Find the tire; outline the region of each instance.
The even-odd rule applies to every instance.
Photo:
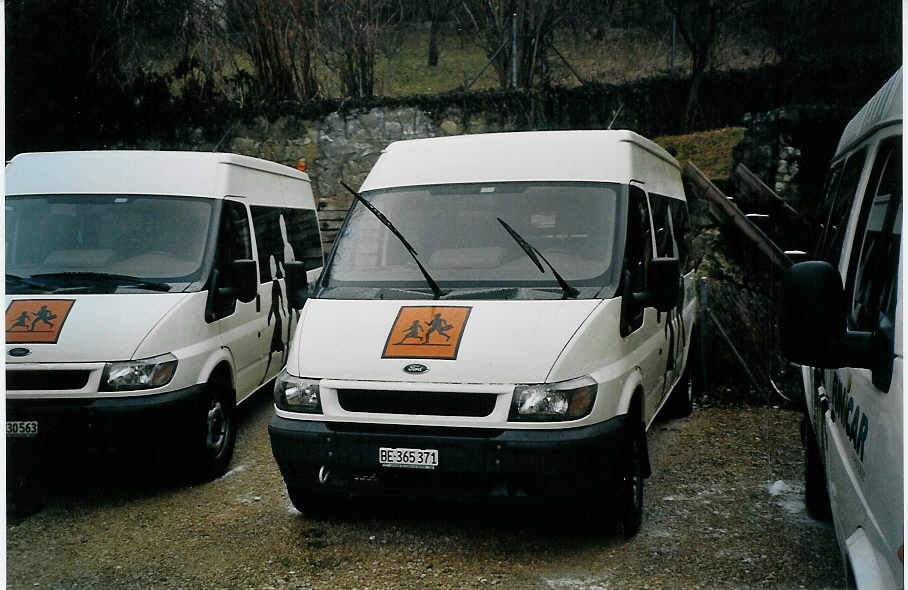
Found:
[[[832,511],[827,488],[825,471],[813,431],[807,417],[803,417],[801,425],[802,437],[805,449],[805,504],[810,514],[816,519],[827,522],[832,521]]]
[[[693,384],[692,371],[690,359],[689,359],[684,373],[672,392],[670,398],[665,406],[665,416],[669,418],[683,418],[688,416],[692,413],[693,407],[693,393],[694,389]]]
[[[344,498],[338,494],[334,493],[319,492],[307,487],[299,486],[294,486],[287,484],[288,496],[293,507],[307,517],[315,519],[325,518],[338,514],[344,505]]]
[[[638,533],[642,523],[643,504],[644,468],[647,452],[646,448],[647,442],[645,431],[641,424],[632,427],[638,431],[631,434],[629,438],[627,459],[617,483],[617,526],[619,534],[628,540]]]
[[[207,404],[198,419],[201,433],[196,439],[191,468],[193,479],[200,482],[206,482],[221,476],[226,472],[231,460],[235,444],[237,429],[232,389],[211,383],[208,388]]]

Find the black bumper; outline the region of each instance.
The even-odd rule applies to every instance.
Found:
[[[346,493],[435,495],[514,496],[575,496],[579,493],[600,491],[617,477],[627,448],[626,420],[624,416],[591,426],[550,430],[481,430],[465,428],[406,427],[290,420],[274,415],[269,424],[272,451],[288,487],[303,489],[335,489]],[[431,470],[381,467],[378,459],[380,446],[439,450],[439,465]],[[330,477],[320,484],[318,475],[324,465]]]
[[[204,425],[203,417],[208,403],[204,385],[198,385],[167,393],[124,398],[19,399],[6,399],[7,421],[38,421],[38,434],[31,437],[7,436],[8,454],[35,453],[69,454],[108,449],[151,452],[183,444],[197,434]]]

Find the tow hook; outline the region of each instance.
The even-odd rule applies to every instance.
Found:
[[[328,480],[331,475],[330,469],[324,464],[319,470],[318,475],[318,480],[321,485],[326,485]]]

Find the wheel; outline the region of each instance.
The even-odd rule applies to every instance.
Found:
[[[684,372],[684,373],[672,392],[670,398],[665,406],[665,416],[672,418],[681,418],[689,416],[692,412],[693,408],[693,390],[692,365],[690,357]]]
[[[832,511],[827,489],[825,472],[813,431],[806,416],[801,422],[802,438],[805,448],[805,504],[810,514],[819,520],[828,522],[832,520]]]
[[[632,427],[638,431],[630,435],[629,450],[626,463],[623,467],[621,476],[619,477],[617,493],[617,507],[619,511],[617,520],[618,532],[625,538],[630,538],[636,535],[640,528],[642,522],[643,502],[644,468],[646,453],[646,433],[641,425]]]
[[[204,413],[199,420],[203,436],[197,439],[192,470],[197,481],[209,481],[224,474],[229,466],[236,440],[236,432],[235,411],[232,390],[212,384],[208,389],[209,393]]]
[[[291,485],[287,485],[288,496],[294,508],[309,518],[318,519],[332,516],[339,513],[344,503],[344,498],[336,493],[316,491],[308,487]]]

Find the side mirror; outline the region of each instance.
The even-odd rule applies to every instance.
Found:
[[[308,280],[305,266],[303,262],[293,261],[284,264],[285,284],[289,306],[300,311],[308,298]]]
[[[633,299],[642,307],[655,307],[657,311],[665,313],[678,306],[680,295],[680,262],[678,258],[655,258],[649,261],[647,268],[647,290],[633,295]]]
[[[846,366],[872,369],[875,345],[873,335],[869,332],[848,332],[846,322],[847,302],[840,274],[830,263],[822,261],[810,261],[795,264],[787,269],[782,277],[779,314],[779,329],[782,352],[791,361],[811,366],[825,368],[838,368]]]
[[[238,300],[244,303],[252,302],[258,294],[258,273],[255,261],[250,259],[239,259],[233,261],[231,267],[231,285]]]

